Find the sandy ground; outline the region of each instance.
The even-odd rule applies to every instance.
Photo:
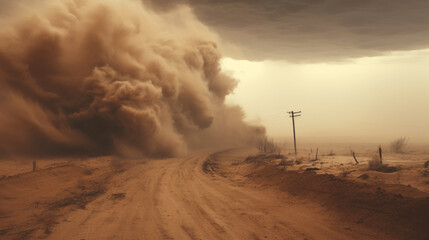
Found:
[[[424,145],[408,147],[403,153],[395,153],[390,150],[388,146],[383,146],[382,150],[383,163],[397,168],[397,171],[386,173],[368,170],[368,161],[378,155],[378,145],[374,144],[357,144],[353,146],[348,145],[340,146],[323,146],[319,148],[318,159],[316,162],[316,147],[307,146],[301,149],[296,157],[293,153],[293,149],[283,149],[284,155],[290,160],[300,159],[302,163],[289,166],[288,170],[300,171],[314,167],[320,169],[316,171],[319,174],[331,174],[351,180],[364,182],[374,184],[382,185],[386,188],[401,188],[401,193],[405,195],[416,196],[427,196],[424,194],[418,194],[421,192],[429,193],[429,166],[425,168],[425,163],[429,164],[429,146]],[[354,150],[358,163],[357,165],[351,153]],[[368,177],[361,177],[365,174]],[[413,191],[416,189],[420,191]],[[408,190],[404,186],[408,187]]]
[[[318,194],[310,196],[282,187],[281,180],[285,172],[273,164],[273,170],[260,172],[262,167],[269,167],[269,163],[261,165],[243,162],[247,155],[255,153],[247,149],[216,153],[197,153],[180,158],[153,160],[116,160],[109,157],[74,161],[55,166],[49,164],[35,172],[28,172],[0,179],[0,239],[204,239],[407,239],[402,235],[394,235],[382,229],[357,221],[353,218],[348,219],[336,209],[326,205],[327,201],[319,201]],[[343,211],[347,214],[354,214],[349,211]]]

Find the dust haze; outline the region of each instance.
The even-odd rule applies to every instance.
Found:
[[[160,156],[175,156],[185,153],[188,148],[241,144],[252,141],[265,132],[263,127],[251,126],[243,122],[244,114],[240,107],[224,105],[225,96],[231,93],[237,84],[235,80],[222,73],[219,64],[220,55],[216,42],[218,37],[199,22],[188,7],[180,6],[162,13],[155,13],[138,1],[103,1],[99,0],[81,1],[40,1],[25,8],[18,4],[5,7],[14,10],[13,14],[3,14],[0,33],[0,156],[17,154],[42,156],[77,154],[95,155],[114,154]]]

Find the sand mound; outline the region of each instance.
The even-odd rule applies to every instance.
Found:
[[[410,188],[402,185],[394,187],[390,186],[385,188],[373,184],[360,182],[346,179],[329,174],[318,174],[313,171],[289,171],[281,169],[270,161],[271,157],[266,158],[260,155],[248,157],[239,165],[247,165],[249,169],[246,176],[249,181],[255,182],[263,186],[276,186],[281,190],[302,198],[314,200],[323,206],[337,213],[339,217],[345,221],[351,221],[405,239],[427,239],[427,224],[429,221],[429,198],[426,194],[421,192],[420,195],[426,197],[415,197],[404,196],[392,190],[403,187]],[[216,162],[212,155],[210,162]],[[218,171],[226,170],[217,168]]]
[[[281,190],[286,191],[292,194],[316,200],[326,207],[341,211],[341,215],[359,223],[363,223],[371,226],[375,226],[381,230],[408,236],[412,236],[413,239],[425,239],[427,236],[427,224],[429,221],[429,198],[412,198],[389,192],[379,187],[368,184],[342,179],[330,174],[324,174],[322,175],[311,172],[282,171],[275,167],[271,166],[264,166],[254,170],[256,171],[248,175],[251,180],[266,184],[270,184],[279,186]]]

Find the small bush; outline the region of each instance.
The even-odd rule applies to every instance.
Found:
[[[403,152],[403,148],[406,146],[408,139],[405,137],[401,137],[392,141],[390,145],[392,151],[396,153],[401,153]]]
[[[382,164],[382,163],[380,160],[380,159],[379,155],[373,155],[373,158],[369,161],[368,162],[368,169],[370,170],[374,170],[379,172],[388,173],[396,172],[396,171],[400,170],[399,167],[390,166],[386,164]]]
[[[294,164],[295,163],[291,160],[287,160],[287,158],[285,158],[281,160],[278,165],[281,166],[285,166],[283,167],[288,166],[293,166]]]
[[[365,173],[361,175],[357,178],[360,178],[364,180],[365,180],[369,178],[369,175]]]
[[[329,156],[335,156],[336,155],[334,151],[333,150],[329,150],[331,151],[326,155]]]
[[[349,170],[343,169],[340,175],[343,177],[346,177],[353,171]]]
[[[268,139],[266,136],[258,141],[258,143],[257,147],[261,153],[273,153],[277,152],[280,155],[281,150],[279,148],[274,142],[273,139]]]
[[[372,159],[369,162],[368,160],[368,164],[369,170],[377,170],[382,164],[382,163],[380,159],[379,155],[373,155]]]
[[[386,164],[382,164],[378,169],[375,170],[377,171],[385,173],[390,173],[395,172],[400,170],[400,169],[399,167],[391,166],[390,166]]]
[[[304,157],[300,157],[296,159],[295,162],[298,166],[299,165],[303,163],[304,159]]]

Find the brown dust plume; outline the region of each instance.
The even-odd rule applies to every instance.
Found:
[[[241,144],[252,141],[265,132],[263,128],[243,123],[243,111],[238,107],[225,106],[224,102],[225,96],[231,93],[236,85],[236,81],[221,72],[219,63],[220,55],[216,45],[216,36],[196,19],[188,7],[182,6],[164,13],[155,13],[138,1],[63,0],[59,1],[46,1],[29,9],[19,10],[0,24],[0,156],[7,156],[15,154],[44,156],[78,154],[92,155],[111,154],[158,156],[173,156],[183,153],[188,148]]]

